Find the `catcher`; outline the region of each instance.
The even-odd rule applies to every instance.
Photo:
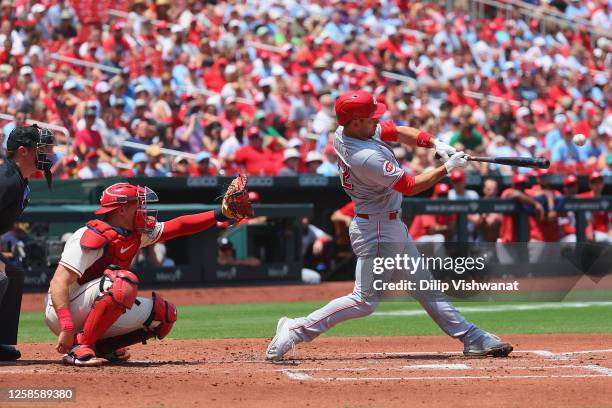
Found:
[[[239,220],[253,215],[246,188],[246,176],[238,176],[229,186],[220,208],[213,211],[183,216],[164,222],[157,221],[157,210],[148,209],[149,203],[159,201],[156,193],[147,187],[136,186],[126,183],[117,183],[105,189],[100,199],[101,207],[94,212],[103,216],[103,220],[92,220],[73,234],[66,244],[56,271],[50,283],[49,295],[46,300],[46,323],[58,337],[56,350],[63,355],[63,363],[80,366],[96,366],[102,364],[105,359],[112,362],[122,362],[128,360],[130,356],[126,347],[156,337],[161,340],[168,334],[177,318],[177,307],[153,291],[152,299],[137,297],[138,277],[127,269],[140,249],[155,243],[201,232],[227,219]]]

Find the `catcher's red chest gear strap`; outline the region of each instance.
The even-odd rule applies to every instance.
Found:
[[[140,248],[140,243],[141,235],[137,232],[132,232],[127,235],[121,233],[102,220],[91,220],[86,225],[87,229],[81,238],[80,243],[81,247],[85,249],[104,249],[104,255],[85,271],[78,281],[80,285],[102,276],[103,272],[111,265],[116,265],[121,268],[127,269]]]
[[[83,331],[77,335],[77,344],[81,344],[93,346],[98,340],[126,310],[131,308],[136,300],[137,292],[138,278],[132,272],[125,270],[105,270],[103,279],[100,281],[101,293],[94,303],[93,307],[86,319],[83,327]]]

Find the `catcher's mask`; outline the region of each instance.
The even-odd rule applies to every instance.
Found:
[[[54,134],[48,129],[39,127],[37,124],[30,126],[19,126],[12,130],[7,141],[7,150],[11,151],[16,150],[19,146],[34,147],[36,150],[35,167],[39,170],[43,170],[49,189],[51,189],[52,183],[52,177],[51,168],[53,164],[54,155],[47,153],[49,146],[53,147],[55,144]]]
[[[147,187],[138,186],[127,183],[117,183],[110,186],[103,191],[100,201],[101,207],[95,211],[95,214],[106,214],[122,206],[132,202],[137,202],[137,206],[134,219],[134,229],[142,233],[148,233],[152,232],[157,221],[157,209],[148,209],[148,204],[159,201],[157,194],[154,191]]]

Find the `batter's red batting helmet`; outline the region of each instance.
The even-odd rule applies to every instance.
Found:
[[[386,105],[377,101],[375,97],[369,92],[359,90],[345,93],[338,97],[335,104],[335,108],[338,124],[344,126],[351,120],[356,119],[379,118],[386,112]]]

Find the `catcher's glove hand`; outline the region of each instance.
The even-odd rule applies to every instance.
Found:
[[[243,175],[239,175],[231,182],[223,198],[221,210],[224,216],[232,219],[239,220],[253,216],[253,209],[248,199],[248,192],[246,188],[247,177]]]

